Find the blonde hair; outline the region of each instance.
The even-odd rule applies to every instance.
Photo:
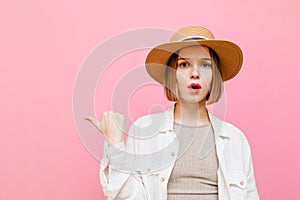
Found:
[[[178,50],[171,55],[167,63],[167,67],[165,71],[164,87],[165,93],[166,96],[169,101],[177,101],[178,93],[176,78],[177,63],[178,59],[178,54],[180,50]],[[207,96],[206,95],[207,104],[212,104],[218,102],[218,101],[221,97],[223,90],[223,81],[222,76],[218,68],[219,60],[218,55],[210,48],[208,48],[209,50],[212,61],[212,81],[210,87],[210,89]]]

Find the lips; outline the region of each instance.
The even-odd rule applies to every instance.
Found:
[[[188,88],[193,89],[201,89],[201,85],[197,83],[191,83],[188,87]]]
[[[201,85],[197,83],[191,83],[188,87],[188,88],[191,93],[198,94],[199,93],[201,89]]]

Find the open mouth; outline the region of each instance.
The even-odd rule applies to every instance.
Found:
[[[192,89],[201,89],[201,85],[197,83],[191,83],[188,87]]]

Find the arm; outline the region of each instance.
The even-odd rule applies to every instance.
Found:
[[[103,112],[103,116],[100,122],[98,120],[91,117],[86,117],[86,119],[93,123],[96,127],[103,135],[105,138],[103,156],[101,160],[100,169],[100,182],[105,196],[107,200],[122,199],[141,199],[141,200],[145,199],[146,194],[142,180],[139,175],[135,171],[134,165],[135,161],[135,150],[134,146],[137,142],[132,137],[128,137],[125,146],[124,141],[125,117],[119,113],[115,113],[111,110],[109,111]],[[132,132],[131,128],[128,132]]]
[[[248,184],[247,191],[247,199],[252,200],[259,200],[259,195],[256,187],[256,183],[254,173],[253,165],[252,160],[250,147],[248,145],[249,153],[249,157],[246,165],[247,169],[247,180]]]
[[[129,154],[125,153],[130,149],[133,150],[133,139],[130,137],[127,138],[126,147],[123,141],[120,143],[110,146],[108,144],[105,140],[104,144],[104,148],[103,157],[101,161],[100,170],[100,182],[106,199],[110,200],[117,199],[147,199],[143,182],[139,175],[133,171],[133,162],[132,157],[128,157]],[[124,150],[127,149],[127,151]]]

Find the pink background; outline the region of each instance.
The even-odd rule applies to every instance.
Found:
[[[295,88],[299,83],[299,36],[300,4],[298,0],[271,0],[263,1],[259,0],[245,1],[236,0],[222,1],[150,1],[133,0],[119,1],[72,1],[68,0],[28,1],[1,1],[0,12],[0,54],[1,77],[0,82],[1,99],[0,178],[0,199],[6,200],[29,199],[60,200],[104,199],[98,178],[99,162],[89,154],[80,141],[75,126],[72,110],[72,93],[77,74],[83,61],[96,46],[113,35],[132,29],[147,27],[158,27],[176,30],[187,25],[201,25],[210,28],[218,38],[233,40],[242,47],[245,57],[243,68],[237,77],[226,84],[226,120],[241,128],[247,136],[252,148],[254,164],[258,190],[262,199],[298,199],[300,171],[300,156],[298,111],[300,107],[298,102],[299,90]],[[136,64],[143,64],[144,54],[131,60]],[[99,117],[105,107],[96,102],[95,106]],[[149,88],[152,97],[161,92],[161,88]],[[135,116],[141,115],[142,110],[129,110]],[[153,102],[165,101],[162,96],[153,98]],[[137,95],[133,101],[140,101]],[[97,92],[96,99],[101,98]]]

